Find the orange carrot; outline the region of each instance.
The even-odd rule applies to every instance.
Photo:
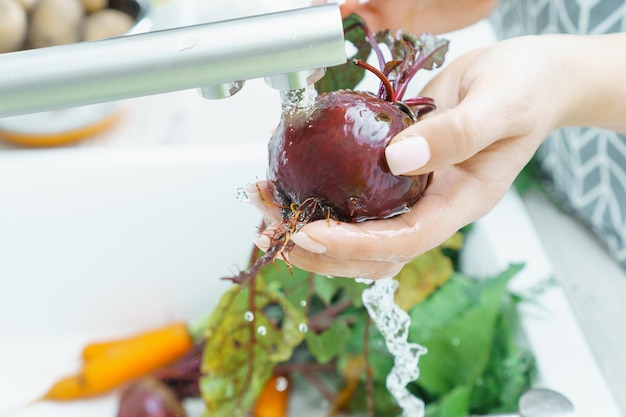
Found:
[[[174,322],[158,328],[125,338],[91,343],[85,346],[82,351],[82,356],[84,360],[89,361],[93,359],[109,356],[115,356],[124,355],[126,352],[138,349],[148,350],[159,349],[165,344],[169,346],[174,342],[182,343],[186,348],[190,338],[186,323],[182,322]]]
[[[117,340],[93,342],[83,347],[82,354],[81,356],[84,361],[88,361],[99,357],[103,357],[111,349],[124,343],[127,339],[117,339]]]
[[[252,417],[286,417],[288,410],[288,401],[291,388],[291,382],[286,376],[278,375],[273,375],[265,384],[263,389],[256,402],[251,414]]]
[[[71,400],[103,394],[131,380],[144,375],[180,358],[193,347],[194,342],[189,333],[186,323],[182,322],[176,322],[166,326],[128,338],[106,342],[99,342],[86,346],[83,351],[84,363],[78,374],[68,376],[57,381],[41,399],[47,400]]]

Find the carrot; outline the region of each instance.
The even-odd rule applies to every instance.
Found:
[[[367,367],[365,356],[361,355],[353,355],[348,358],[345,366],[342,370],[342,375],[346,382],[345,386],[336,396],[327,414],[327,417],[332,417],[337,415],[339,411],[345,408],[353,397],[358,387],[362,373]]]
[[[121,339],[90,343],[83,348],[82,353],[83,359],[87,361],[108,356],[119,356],[124,354],[129,351],[133,351],[138,349],[149,350],[158,349],[165,344],[170,345],[174,342],[182,343],[184,348],[188,348],[188,344],[190,337],[186,323],[182,322],[176,322],[126,338]]]
[[[180,358],[193,347],[194,341],[189,332],[185,322],[175,322],[163,327],[128,338],[105,342],[100,342],[88,345],[83,350],[83,365],[80,371],[74,375],[70,375],[59,380],[45,393],[42,399],[47,400],[73,400],[103,394],[131,380],[144,375]]]
[[[251,417],[284,417],[287,415],[289,394],[291,389],[291,382],[286,376],[278,375],[273,375],[266,383],[253,408],[251,413]]]
[[[103,357],[110,350],[114,348],[123,344],[126,339],[119,339],[115,340],[97,342],[93,342],[85,346],[82,351],[81,355],[83,360],[86,361],[100,357]]]

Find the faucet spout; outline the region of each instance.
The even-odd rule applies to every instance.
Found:
[[[323,76],[325,68],[346,62],[342,20],[337,4],[324,5],[127,36],[110,39],[0,54],[0,117],[4,117],[195,88],[206,98],[228,97],[241,89],[245,80],[263,77],[270,86],[283,90],[299,89],[311,84]]]

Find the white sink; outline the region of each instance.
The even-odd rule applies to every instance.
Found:
[[[0,294],[0,413],[11,405],[22,403],[36,396],[55,376],[73,369],[79,348],[85,341],[130,333],[178,319],[190,320],[211,310],[228,284],[220,278],[237,272],[245,266],[252,246],[251,240],[260,221],[258,213],[250,205],[237,201],[237,189],[262,176],[265,170],[265,143],[254,144],[198,146],[129,150],[75,149],[31,153],[19,151],[0,153]],[[80,405],[68,407],[32,407],[19,416],[70,416],[73,408],[78,415],[86,415]],[[92,416],[114,416],[106,407],[88,412]]]
[[[72,149],[33,153],[22,151],[0,153],[0,277],[0,393],[0,412],[36,397],[58,375],[74,368],[81,344],[93,339],[132,333],[177,319],[191,320],[212,308],[227,284],[219,279],[244,267],[259,218],[254,208],[237,200],[237,189],[263,175],[265,168],[265,144],[244,143],[237,145],[193,146],[141,149]],[[620,417],[563,293],[558,287],[551,287],[537,298],[537,305],[523,305],[523,328],[540,364],[540,385],[563,392],[576,404],[579,417]],[[511,194],[488,216],[477,223],[464,252],[465,270],[483,275],[499,271],[510,262],[527,262],[527,267],[512,283],[513,289],[523,291],[551,275],[550,266],[517,195]],[[115,397],[64,405],[37,405],[8,414],[17,417],[86,415],[108,417],[114,415]]]

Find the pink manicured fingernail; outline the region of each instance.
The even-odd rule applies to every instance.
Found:
[[[417,135],[415,136],[409,136],[393,142],[386,147],[385,152],[387,162],[391,172],[395,175],[401,175],[419,169],[428,163],[431,157],[431,151],[427,140],[421,136]]]
[[[253,243],[262,250],[265,251],[270,247],[271,242],[269,237],[263,234],[259,234],[253,239]]]
[[[321,253],[326,253],[327,249],[323,244],[318,241],[313,239],[302,231],[295,233],[292,237],[292,239],[296,245],[310,252],[322,254]]]

